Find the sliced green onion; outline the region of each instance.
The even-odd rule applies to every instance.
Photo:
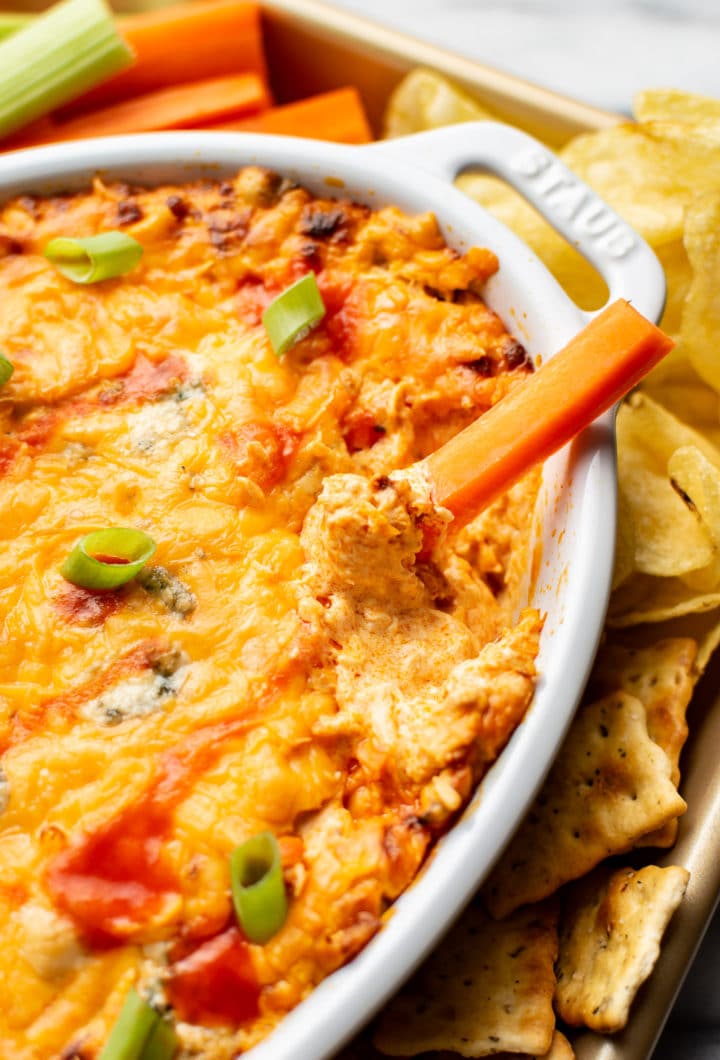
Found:
[[[117,31],[111,13],[104,0],[63,0],[0,43],[0,134],[1,138],[70,101],[129,65],[133,57],[131,50]]]
[[[87,534],[77,543],[61,568],[61,573],[66,580],[78,586],[93,589],[111,589],[124,584],[131,580],[152,557],[156,549],[156,544],[148,534],[134,528],[112,527]]]
[[[296,343],[305,337],[322,319],[326,312],[314,273],[310,272],[288,287],[269,304],[261,317],[275,354],[281,356]]]
[[[44,255],[67,279],[79,284],[90,284],[121,276],[132,270],[142,257],[144,247],[136,240],[122,232],[110,231],[89,237],[80,239],[61,237],[51,240],[44,249]]]
[[[268,831],[251,838],[233,850],[230,863],[232,896],[236,915],[243,932],[250,941],[259,944],[265,943],[278,932],[284,923],[287,915],[287,901],[278,843],[274,835]]]
[[[144,1055],[145,1046],[160,1020],[159,1014],[131,987],[126,998],[124,1005],[100,1055],[99,1060],[140,1060]]]
[[[143,1050],[141,1060],[171,1060],[178,1048],[178,1039],[174,1027],[164,1019],[159,1018],[148,1039]]]
[[[0,386],[2,386],[8,382],[14,371],[14,367],[11,361],[0,351]]]
[[[7,37],[30,24],[33,20],[33,16],[28,14],[16,13],[0,12],[0,39]]]

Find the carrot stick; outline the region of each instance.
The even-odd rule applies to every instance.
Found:
[[[134,65],[79,99],[65,110],[67,116],[174,85],[246,72],[254,73],[266,80],[266,67],[262,42],[259,5],[244,0],[204,0],[125,17],[118,23],[121,33],[136,54]]]
[[[255,117],[205,126],[217,130],[271,133],[357,144],[369,142],[373,137],[362,102],[356,89],[350,87],[332,91],[280,106],[274,107]]]
[[[255,74],[241,74],[233,77],[216,78],[168,88],[94,111],[69,121],[52,123],[40,128],[36,135],[22,137],[22,146],[55,141],[64,141],[90,137],[193,127],[209,120],[240,117],[260,110],[267,106],[269,101],[264,81]]]
[[[522,385],[513,390],[485,414],[421,462],[432,481],[434,501],[458,515],[474,515],[535,465],[549,457],[622,397],[673,347],[673,341],[624,301],[619,299],[608,307]]]

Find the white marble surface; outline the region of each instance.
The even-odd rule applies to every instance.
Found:
[[[336,4],[553,89],[611,110],[628,111],[634,92],[647,87],[674,87],[720,96],[720,2],[716,0],[607,0],[592,4],[579,0],[333,0]]]
[[[607,0],[592,5],[581,0],[332,0],[335,4],[542,85],[609,110],[630,112],[633,94],[643,87],[674,87],[720,97],[720,0]],[[695,963],[691,969],[668,1026],[654,1054],[653,1060],[720,1060],[720,914],[711,925]]]

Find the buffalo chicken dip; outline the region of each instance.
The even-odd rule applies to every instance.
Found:
[[[123,1036],[136,1034],[138,1058],[155,1034],[155,1055],[229,1060],[267,1036],[282,1017],[371,939],[523,717],[533,693],[541,617],[520,609],[528,577],[528,540],[538,483],[535,472],[460,529],[435,505],[413,465],[498,401],[532,371],[524,350],[480,296],[499,264],[489,249],[448,250],[433,217],[321,198],[265,170],[247,167],[231,179],[146,189],[96,182],[88,192],[50,198],[20,197],[0,208],[0,349],[13,372],[0,391],[0,951],[0,1054],[20,1060],[112,1060]],[[66,273],[46,250],[54,240],[84,240],[110,231],[142,247],[138,263],[94,283]],[[313,274],[324,315],[278,356],[267,333],[267,311],[297,280]],[[128,533],[152,543],[139,561],[122,550]],[[87,544],[117,526],[113,547]]]

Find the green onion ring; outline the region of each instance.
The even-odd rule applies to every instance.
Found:
[[[109,231],[90,237],[79,239],[60,237],[51,240],[44,249],[44,255],[66,278],[77,284],[90,284],[121,276],[132,270],[142,258],[143,248],[139,242],[123,232]]]
[[[171,1060],[178,1048],[178,1040],[174,1027],[165,1020],[159,1017],[145,1044],[140,1060]]]
[[[278,844],[274,834],[265,831],[249,839],[234,850],[230,860],[231,884],[234,908],[238,922],[249,941],[259,944],[265,943],[277,933],[285,922],[288,906]]]
[[[262,320],[275,354],[279,357],[308,334],[323,318],[326,311],[314,272],[310,272],[288,287],[270,303],[263,313]]]
[[[99,1060],[147,1060],[151,1055],[150,1048],[157,1035],[158,1028],[163,1022],[155,1009],[137,993],[132,987],[128,992],[124,1005],[100,1055]],[[166,1052],[153,1054],[157,1060],[168,1060],[174,1054]],[[173,1038],[173,1052],[177,1046],[174,1033],[170,1027]]]
[[[68,581],[80,587],[91,589],[111,589],[129,582],[152,557],[157,546],[149,535],[138,529],[119,527],[111,527],[87,534],[76,544],[61,568],[61,574]]]
[[[10,360],[0,351],[0,386],[5,385],[11,377],[14,371],[14,366]]]

